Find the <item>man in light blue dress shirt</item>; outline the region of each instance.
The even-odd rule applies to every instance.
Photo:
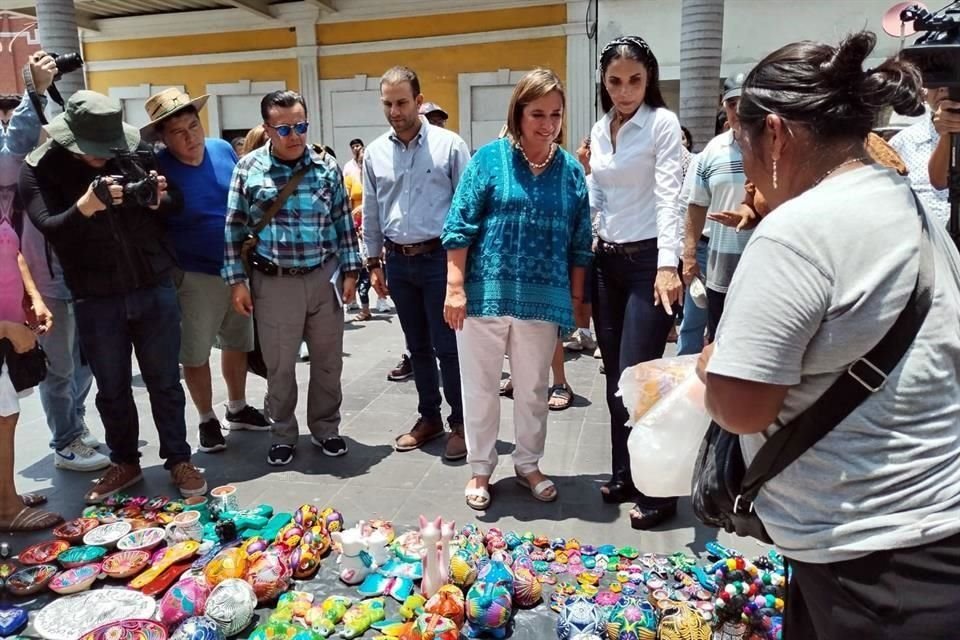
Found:
[[[381,102],[391,129],[366,146],[363,164],[363,238],[367,251],[371,282],[380,297],[393,297],[410,353],[419,401],[419,417],[412,429],[395,440],[396,451],[413,450],[445,433],[441,413],[440,381],[451,409],[448,421],[451,429],[444,452],[444,460],[457,460],[466,457],[459,366],[455,334],[443,320],[443,310],[446,293],[446,253],[439,239],[457,184],[470,159],[469,149],[463,140],[453,132],[429,124],[418,112],[423,102],[418,78],[411,69],[396,67],[387,71],[381,79]],[[380,256],[385,250],[389,284],[388,291]]]

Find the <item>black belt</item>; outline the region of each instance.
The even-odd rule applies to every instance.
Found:
[[[287,276],[301,276],[306,275],[322,267],[323,262],[317,265],[308,267],[299,267],[287,268],[281,267],[271,262],[258,254],[254,253],[250,259],[251,266],[258,271],[266,275],[282,277]]]
[[[657,238],[652,238],[640,241],[625,243],[611,243],[602,239],[598,239],[596,254],[632,255],[643,252],[657,249]]]
[[[415,256],[429,253],[442,248],[442,241],[438,238],[434,238],[423,242],[405,245],[398,244],[388,239],[385,240],[384,245],[388,251],[398,253],[407,256]]]

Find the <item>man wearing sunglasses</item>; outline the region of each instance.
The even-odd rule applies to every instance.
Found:
[[[295,415],[298,393],[295,367],[301,342],[306,343],[310,359],[307,418],[312,444],[332,458],[347,453],[346,442],[339,436],[344,318],[341,306],[354,300],[361,260],[349,203],[340,170],[335,160],[320,148],[306,144],[309,125],[304,98],[292,91],[275,91],[262,98],[261,113],[269,143],[244,156],[234,170],[227,207],[225,257],[222,275],[232,289],[232,303],[237,312],[247,316],[255,314],[267,375],[267,400],[272,421],[273,441],[266,460],[272,465],[287,465],[293,460],[299,429]],[[276,201],[281,203],[274,216],[255,235],[257,243],[248,256],[251,272],[249,280],[241,259],[242,246]],[[297,185],[283,193],[288,183]]]

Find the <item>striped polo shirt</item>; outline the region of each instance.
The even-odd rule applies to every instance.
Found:
[[[706,208],[708,213],[737,210],[744,199],[745,193],[744,187],[745,179],[741,150],[732,133],[728,131],[713,138],[698,156],[696,173],[689,202]],[[708,221],[710,239],[707,264],[706,285],[709,289],[722,293],[726,293],[742,253],[751,235],[752,231],[741,231]]]

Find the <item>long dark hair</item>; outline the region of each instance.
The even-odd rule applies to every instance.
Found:
[[[613,40],[605,46],[600,55],[600,87],[601,105],[604,113],[609,112],[613,107],[613,102],[603,82],[608,66],[616,59],[625,58],[635,60],[644,66],[647,72],[647,85],[643,102],[653,108],[667,107],[660,88],[659,65],[655,56],[646,41],[638,36],[622,36]]]
[[[754,67],[744,81],[738,111],[740,125],[753,134],[762,129],[767,115],[773,114],[808,127],[814,136],[823,140],[854,138],[864,139],[873,127],[881,110],[888,105],[903,115],[921,115],[924,110],[921,75],[915,65],[891,57],[874,69],[863,70],[863,64],[875,47],[877,37],[870,31],[861,31],[847,37],[836,47],[821,43],[806,41],[789,44],[770,54]]]

